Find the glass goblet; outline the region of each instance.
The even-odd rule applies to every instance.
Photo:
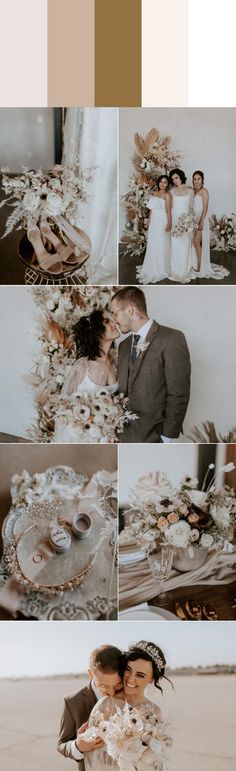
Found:
[[[170,575],[172,567],[173,557],[173,548],[169,545],[156,545],[150,547],[147,551],[147,557],[150,569],[153,577],[158,580],[160,586],[158,594],[158,600],[161,605],[166,605],[170,601],[170,596],[164,589],[166,580]]]

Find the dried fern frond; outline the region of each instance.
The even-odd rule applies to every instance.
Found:
[[[150,153],[152,149],[154,144],[159,142],[160,138],[160,134],[158,130],[154,128],[152,128],[148,133],[145,138],[144,142],[145,152],[144,154]]]
[[[145,139],[137,132],[136,131],[134,138],[134,140],[137,152],[141,157],[145,154]]]

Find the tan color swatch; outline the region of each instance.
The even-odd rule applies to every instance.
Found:
[[[94,76],[95,60],[94,48],[95,34],[94,24],[95,20],[95,0],[48,0],[48,106],[95,106],[95,80]]]
[[[95,106],[141,106],[141,0],[95,0]]]

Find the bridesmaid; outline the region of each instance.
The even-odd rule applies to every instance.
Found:
[[[203,231],[205,226],[204,236],[205,235],[207,228],[206,216],[208,211],[209,199],[209,195],[208,191],[204,186],[204,173],[198,170],[193,173],[192,178],[194,193],[194,203],[193,208],[195,217],[198,223],[198,227],[193,236],[193,245],[195,250],[197,261],[197,268],[193,268],[198,274],[201,270],[203,235]],[[210,239],[208,238],[209,262],[209,268],[210,266]]]
[[[157,190],[149,199],[147,206],[150,210],[147,245],[143,266],[137,269],[140,283],[155,283],[168,277],[170,270],[170,233],[172,225],[171,214],[171,197],[168,190],[169,186],[169,181],[168,176],[164,174],[159,176],[157,180]]]
[[[209,195],[208,191],[204,186],[204,173],[198,170],[193,173],[192,177],[194,193],[193,209],[195,218],[198,223],[198,227],[195,231],[193,236],[192,247],[192,273],[192,278],[212,278],[216,280],[221,280],[225,278],[229,275],[229,271],[220,264],[211,263],[210,250],[210,231],[209,220],[207,216],[209,201]]]
[[[192,188],[186,184],[186,176],[183,170],[176,168],[171,171],[169,178],[172,189],[172,225],[175,226],[183,215],[193,212],[193,204],[194,200]],[[188,283],[190,280],[189,271],[190,273],[192,255],[191,252],[191,235],[187,232],[176,238],[172,234],[171,241],[171,280],[178,281],[182,283]]]

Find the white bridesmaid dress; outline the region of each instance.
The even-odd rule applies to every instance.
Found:
[[[229,275],[229,271],[221,265],[211,263],[210,254],[210,229],[208,216],[205,216],[204,225],[202,233],[202,250],[200,271],[196,273],[191,272],[191,278],[212,278],[216,280],[221,280]],[[194,213],[195,219],[199,222],[202,214],[203,206],[203,199],[201,194],[196,194],[194,198]],[[194,245],[192,243],[192,264],[195,269],[197,269],[197,257]]]
[[[191,234],[185,233],[183,235],[177,238],[171,235],[171,274],[169,278],[174,281],[182,283],[190,283],[190,275],[189,275],[192,264],[192,248],[191,250],[192,239]],[[172,191],[172,228],[178,223],[180,217],[185,214],[188,214],[190,209],[190,192],[185,195],[177,195]]]
[[[158,282],[168,277],[170,272],[170,248],[171,240],[170,233],[165,230],[168,221],[167,217],[165,199],[157,196],[151,196],[148,202],[147,207],[152,211],[148,231],[147,247],[144,260],[142,267],[137,269],[137,273],[140,283],[145,284]]]

